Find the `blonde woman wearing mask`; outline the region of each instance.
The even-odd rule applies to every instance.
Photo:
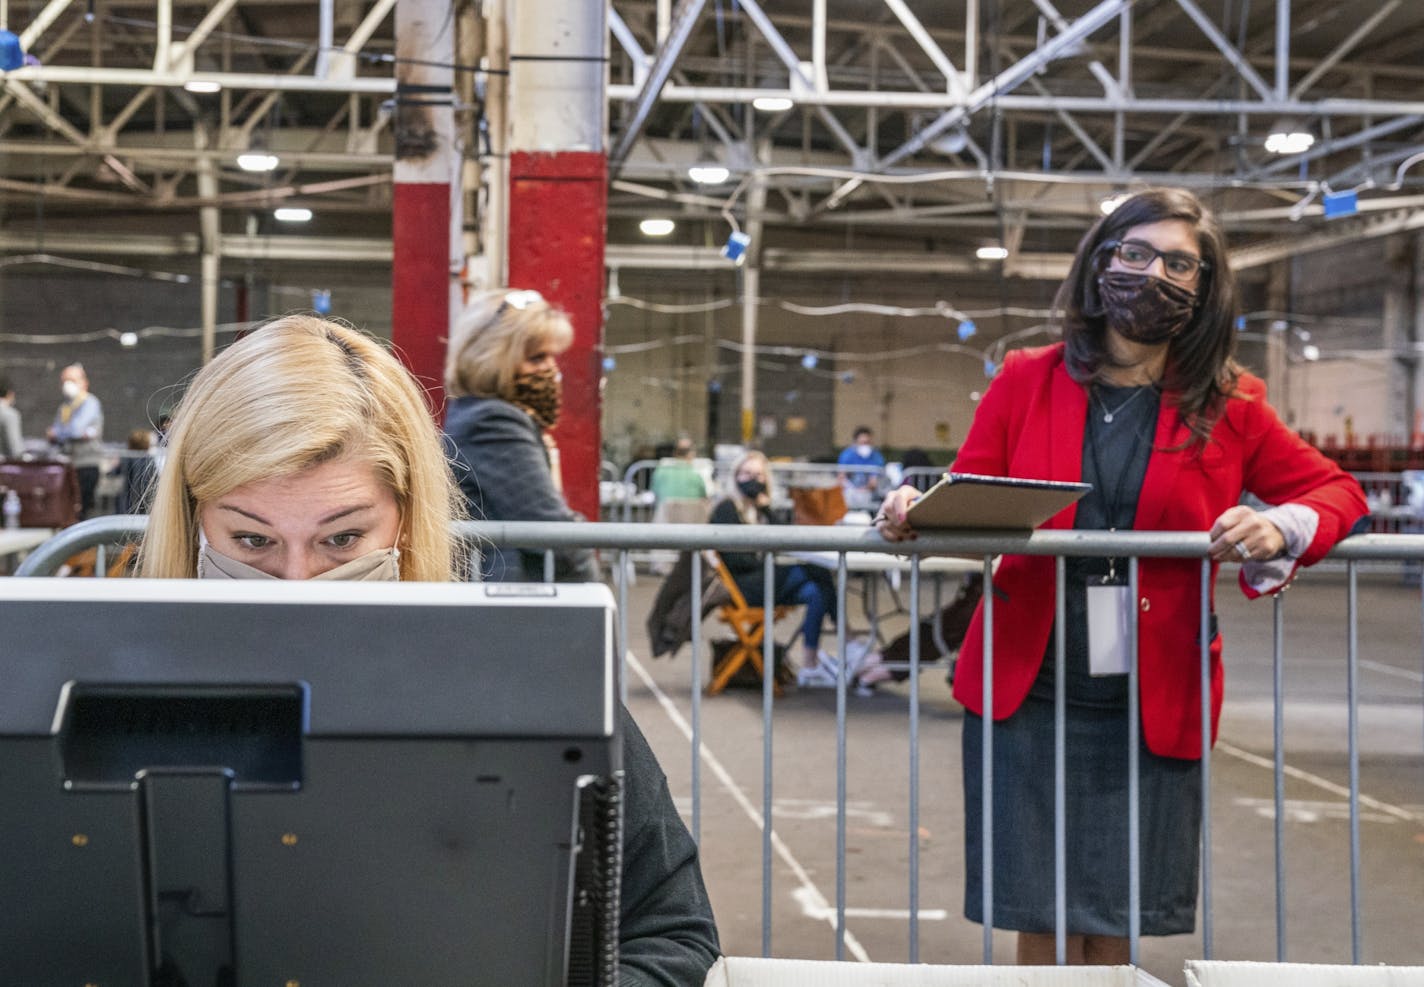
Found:
[[[141,575],[162,578],[253,578],[447,581],[457,577],[449,524],[462,513],[461,498],[441,449],[441,439],[413,377],[379,343],[349,328],[312,317],[287,317],[269,324],[229,347],[195,377],[172,421],[168,452],[140,556]],[[671,802],[663,773],[632,718],[621,709],[625,795],[620,933],[620,983],[630,985],[700,984],[720,949],[701,874],[697,849]]]
[[[472,298],[451,332],[445,379],[449,399],[444,428],[454,448],[457,477],[471,516],[482,519],[509,521],[584,521],[563,499],[558,453],[550,432],[560,418],[562,390],[557,358],[569,348],[574,333],[567,317],[536,292],[499,289],[482,293]],[[495,580],[542,580],[543,552],[499,550],[484,561],[482,576]],[[598,577],[592,552],[583,549],[554,552],[556,581],[591,581]]]

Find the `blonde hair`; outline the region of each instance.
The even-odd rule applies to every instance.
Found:
[[[401,514],[401,579],[440,582],[457,578],[449,523],[463,513],[463,501],[444,455],[438,430],[413,377],[379,342],[347,326],[308,316],[288,316],[263,326],[229,347],[196,375],[171,420],[166,463],[157,482],[148,530],[140,549],[140,574],[158,578],[195,578],[199,539],[198,508],[251,482],[296,474],[310,467],[348,456],[369,462],[395,495]]]
[[[754,449],[745,452],[735,461],[726,479],[727,494],[736,506],[739,513],[747,523],[758,523],[760,519],[756,504],[742,494],[737,481],[737,475],[748,462],[755,460],[760,461],[764,473],[767,496],[773,496],[772,475],[769,458],[763,452]]]
[[[498,289],[475,295],[456,321],[449,338],[444,386],[451,397],[491,397],[509,400],[513,397],[513,382],[521,363],[542,348],[549,347],[559,351],[567,349],[573,340],[573,329],[566,314],[535,294]],[[523,308],[505,304],[514,295],[534,296]]]

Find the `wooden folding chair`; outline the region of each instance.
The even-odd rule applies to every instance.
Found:
[[[704,551],[704,558],[731,597],[731,602],[720,606],[716,612],[718,619],[730,626],[736,636],[736,641],[714,674],[706,692],[711,696],[721,692],[743,664],[749,662],[760,678],[765,676],[762,658],[763,643],[767,625],[764,608],[749,606],[718,553],[711,549]],[[787,613],[791,607],[777,605],[773,611],[773,623]],[[774,682],[773,692],[777,697],[783,693],[780,684]]]

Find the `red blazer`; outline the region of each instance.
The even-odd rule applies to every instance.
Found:
[[[1189,435],[1167,393],[1162,396],[1155,437],[1134,520],[1135,530],[1204,531],[1247,490],[1269,503],[1297,502],[1317,511],[1320,525],[1300,564],[1318,562],[1368,510],[1359,483],[1288,429],[1266,402],[1262,380],[1245,373],[1205,446],[1184,447]],[[1065,370],[1062,343],[1047,347],[1012,352],[985,393],[952,469],[964,472],[1069,481],[1080,481],[1088,394]],[[1143,733],[1150,750],[1159,755],[1193,759],[1201,755],[1200,643],[1200,562],[1196,559],[1142,559],[1139,566],[1139,691]],[[1053,625],[1055,563],[1052,557],[1005,555],[994,577],[994,720],[1007,718],[1021,705],[1039,671]],[[964,640],[955,674],[954,695],[965,707],[983,716],[983,603]],[[1221,638],[1210,642],[1213,744],[1222,701]],[[1072,529],[1076,507],[1066,508],[1045,523],[1044,529]],[[1211,566],[1213,599],[1217,565]]]

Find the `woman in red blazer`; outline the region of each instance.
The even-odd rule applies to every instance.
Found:
[[[1359,484],[1285,427],[1265,400],[1265,386],[1233,360],[1236,292],[1220,227],[1192,194],[1163,188],[1135,195],[1097,223],[1084,238],[1056,303],[1063,316],[1063,343],[1010,354],[985,394],[952,470],[984,474],[1089,482],[1093,491],[1044,525],[1062,529],[1210,531],[1213,575],[1221,561],[1242,562],[1241,585],[1248,596],[1282,589],[1298,566],[1320,560],[1367,511]],[[1127,606],[1137,608],[1140,716],[1141,932],[1152,936],[1194,930],[1200,814],[1200,576],[1195,559],[1142,559],[1136,600],[1128,596],[1126,559],[1067,560],[1066,694],[1068,962],[1113,964],[1128,962],[1127,701],[1124,648],[1088,639],[1088,609],[1119,619]],[[1005,555],[994,576],[994,925],[1017,931],[1020,963],[1055,961],[1053,835],[1054,558]],[[953,694],[965,706],[966,916],[982,923],[981,766],[984,626],[982,604],[960,649]],[[919,492],[907,486],[888,497],[876,524],[890,541],[912,536],[904,514]],[[1210,618],[1213,741],[1222,695],[1221,641]],[[1259,511],[1240,503],[1244,491],[1275,507]]]

